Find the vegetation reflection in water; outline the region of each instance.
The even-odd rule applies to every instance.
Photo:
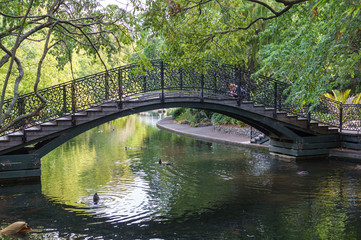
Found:
[[[98,216],[108,217],[111,222],[124,222],[135,223],[150,220],[163,220],[178,218],[186,220],[188,215],[200,214],[213,208],[219,203],[232,196],[234,190],[231,181],[228,186],[227,181],[232,179],[233,165],[222,163],[228,158],[236,160],[228,154],[224,154],[230,150],[216,145],[202,143],[197,141],[160,131],[156,128],[143,123],[133,116],[100,126],[65,144],[42,160],[42,192],[52,200],[67,206],[67,210],[86,213],[91,212]],[[100,203],[95,208],[91,198],[96,191],[101,197]],[[172,163],[171,167],[158,165],[159,158]],[[257,168],[259,172],[263,168]]]
[[[0,192],[0,205],[8,207],[0,210],[0,216],[9,222],[0,222],[0,227],[18,219],[26,220],[34,230],[30,235],[30,239],[92,238],[117,239],[149,239],[153,238],[168,239],[322,239],[360,239],[361,235],[360,201],[361,197],[361,188],[359,180],[361,173],[360,166],[343,162],[323,161],[302,162],[282,161],[265,152],[244,148],[220,145],[202,142],[161,131],[153,125],[157,119],[131,116],[102,125],[75,138],[52,152],[42,160],[42,190],[38,192],[26,186],[5,188]],[[100,196],[100,202],[96,206],[92,200],[92,196],[96,191]],[[174,164],[167,166],[157,164],[160,159]],[[298,171],[309,171],[307,176],[297,175]],[[124,147],[133,147],[126,151]],[[144,122],[153,120],[152,124]]]

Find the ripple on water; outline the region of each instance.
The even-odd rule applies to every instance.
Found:
[[[148,184],[137,176],[133,181],[123,181],[113,182],[114,185],[110,186],[109,185],[97,192],[100,197],[99,203],[96,205],[93,203],[88,206],[89,207],[88,211],[97,218],[104,218],[108,219],[107,222],[114,223],[121,223],[126,222],[130,224],[148,220],[153,212],[149,208]]]

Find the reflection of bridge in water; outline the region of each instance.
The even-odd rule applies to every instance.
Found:
[[[358,105],[343,105],[330,99],[322,98],[311,112],[306,106],[296,106],[286,103],[288,85],[273,79],[261,76],[253,77],[250,71],[231,65],[219,65],[214,62],[203,62],[203,70],[195,70],[194,65],[176,67],[162,61],[153,61],[151,70],[142,70],[136,65],[129,65],[89,76],[41,90],[40,93],[46,101],[46,106],[37,114],[19,121],[0,136],[0,178],[40,176],[40,158],[58,146],[72,138],[96,126],[121,117],[141,112],[167,108],[185,107],[209,110],[230,116],[246,123],[267,135],[270,139],[270,151],[295,157],[326,156],[331,148],[341,147],[359,150],[361,145],[357,133],[361,129],[360,112]],[[22,115],[34,112],[42,104],[35,94],[31,93],[20,96],[5,124],[17,119]],[[237,85],[236,97],[229,96],[229,87],[232,83]],[[6,108],[10,104],[11,99],[5,103]]]

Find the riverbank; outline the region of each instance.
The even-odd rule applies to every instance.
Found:
[[[204,141],[220,143],[230,145],[241,146],[245,146],[257,148],[268,149],[268,145],[263,145],[250,143],[250,138],[246,136],[237,135],[219,131],[215,130],[213,126],[196,127],[192,127],[186,124],[179,124],[174,121],[171,117],[167,117],[162,119],[157,122],[157,127],[161,129],[181,135],[193,138]]]
[[[197,127],[192,127],[186,124],[179,124],[174,121],[171,117],[167,117],[162,119],[157,122],[157,127],[164,130],[175,133],[176,134],[185,136],[208,142],[214,142],[224,144],[239,146],[246,146],[248,147],[268,150],[269,145],[263,145],[250,143],[250,138],[246,136],[237,135],[215,130],[213,126]],[[361,151],[352,150],[343,148],[334,148],[329,150],[329,157],[334,157],[340,160],[344,160],[354,162],[361,162]],[[292,157],[286,157],[285,155],[281,155],[285,158],[294,158]]]

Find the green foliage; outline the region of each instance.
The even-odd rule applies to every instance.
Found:
[[[261,33],[260,58],[261,56],[261,68],[258,73],[265,74],[269,74],[276,78],[294,84],[290,90],[291,96],[289,100],[304,103],[312,103],[318,101],[319,97],[332,89],[337,88],[343,90],[348,88],[352,88],[359,92],[361,75],[360,67],[361,53],[360,49],[361,37],[361,16],[358,10],[359,2],[355,0],[345,1],[333,1],[320,1],[318,5],[311,1],[304,3],[298,8],[291,9],[289,12],[283,15],[275,21],[270,22],[265,31]]]
[[[4,14],[0,18],[0,39],[5,48],[12,50],[15,46],[17,31],[25,13],[29,9],[29,16],[25,21],[19,42],[19,47],[16,51],[16,57],[20,60],[24,73],[19,89],[20,94],[34,91],[34,84],[38,74],[37,68],[44,51],[44,43],[47,35],[51,28],[51,35],[49,42],[48,53],[42,63],[39,88],[48,87],[59,83],[105,70],[103,63],[109,68],[124,64],[124,51],[131,42],[132,38],[125,24],[130,15],[116,5],[112,5],[102,8],[97,0],[77,1],[72,0],[62,1],[44,1],[34,0],[32,6],[29,0],[23,1],[12,1],[0,3],[0,11]],[[6,52],[1,48],[0,61],[0,84],[6,87],[5,99],[13,96],[15,80],[18,76],[18,67],[14,63],[8,85],[3,82],[9,70],[9,60],[5,60]],[[56,21],[46,24],[50,11]],[[56,8],[51,10],[54,3]]]
[[[332,0],[307,1],[296,5],[278,17],[267,21],[258,21],[246,30],[249,23],[258,18],[264,19],[273,15],[269,8],[251,1],[242,1],[238,0],[224,1],[153,0],[137,7],[143,13],[134,18],[135,28],[141,32],[140,37],[146,34],[147,38],[141,37],[142,49],[137,50],[137,58],[144,60],[149,57],[171,58],[176,62],[182,63],[186,60],[195,62],[200,59],[207,59],[214,60],[224,63],[239,64],[256,71],[260,74],[271,76],[281,81],[294,85],[287,90],[290,95],[289,102],[308,103],[315,103],[321,95],[336,88],[342,90],[353,89],[357,92],[361,92],[361,14],[359,0],[340,1]],[[276,1],[267,0],[262,2],[276,11],[283,10],[285,6]]]
[[[343,104],[359,104],[361,99],[361,93],[358,94],[354,96],[349,96],[351,89],[348,89],[343,92],[338,90],[332,90],[332,94],[329,93],[323,94],[327,97],[340,102]]]
[[[213,113],[211,119],[213,125],[228,125],[228,124],[240,126],[241,127],[246,126],[246,124],[233,118],[229,117],[228,116],[217,113]]]
[[[197,126],[200,124],[227,125],[229,124],[232,125],[236,125],[241,127],[246,125],[246,124],[233,118],[217,113],[215,113],[203,110],[186,108],[176,108],[171,112],[172,116],[172,118],[176,120],[178,122],[186,122],[191,125],[193,126]]]
[[[191,125],[192,126],[197,126],[200,124],[209,124],[211,123],[210,119],[211,121],[212,112],[203,110],[187,108],[178,108],[173,112],[173,116],[175,115],[174,119],[179,122],[183,122],[185,121]]]
[[[173,110],[171,114],[172,114],[172,118],[175,119],[176,119],[182,114],[186,111],[186,108],[177,108]]]
[[[162,0],[160,1],[147,1],[142,9],[143,13],[137,17],[134,21],[136,29],[141,30],[139,35],[143,36],[144,32],[151,33],[147,39],[142,38],[143,52],[143,56],[155,56],[149,54],[149,40],[158,39],[161,43],[158,47],[158,51],[157,56],[160,56],[173,59],[180,62],[186,60],[195,61],[199,59],[207,59],[236,64],[240,64],[245,65],[254,70],[257,65],[257,54],[259,47],[259,32],[265,28],[266,23],[262,21],[258,21],[246,31],[239,31],[238,28],[247,27],[250,22],[259,17],[271,15],[268,9],[261,5],[245,1],[235,0],[210,1],[198,3],[185,0],[174,1]],[[282,5],[274,1],[265,1],[276,10],[281,9]],[[140,3],[136,0],[132,1],[136,3]]]

